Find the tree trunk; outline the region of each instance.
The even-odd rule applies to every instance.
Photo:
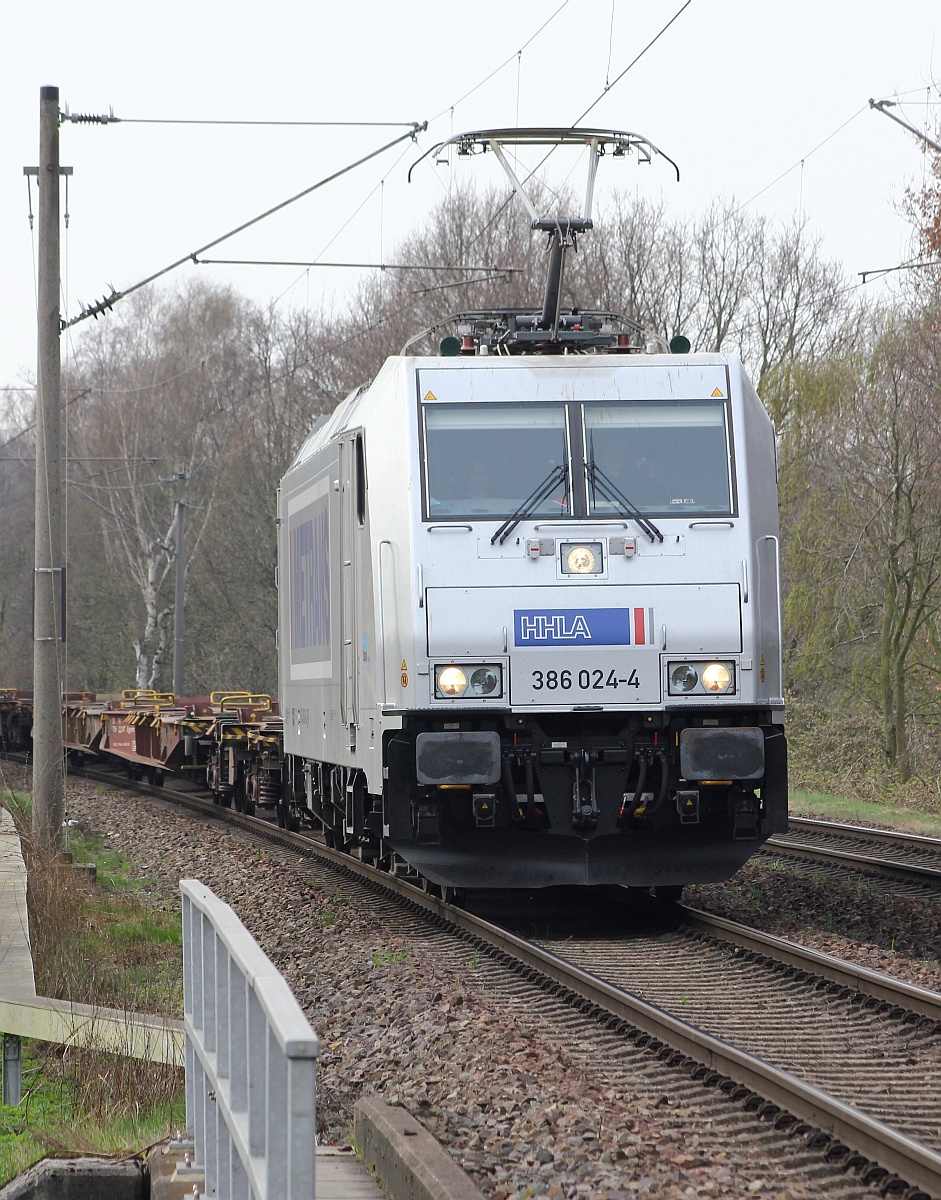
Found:
[[[897,732],[894,717],[895,709],[893,689],[892,653],[894,644],[893,633],[895,606],[895,595],[891,570],[887,570],[885,580],[885,599],[880,641],[880,685],[884,726],[884,750],[890,764],[895,764],[897,749]]]
[[[909,756],[907,725],[906,673],[905,662],[903,655],[898,655],[895,662],[894,715],[897,769],[903,782],[908,782],[911,776],[911,767]]]

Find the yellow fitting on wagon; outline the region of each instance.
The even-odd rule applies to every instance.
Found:
[[[177,702],[174,693],[158,692],[153,689],[144,689],[128,688],[122,690],[122,703],[125,707],[132,704],[149,704],[157,706],[173,706]]]
[[[220,708],[224,711],[244,707],[248,707],[265,711],[270,711],[273,702],[269,694],[255,694],[244,691],[213,691],[209,697],[212,705]]]

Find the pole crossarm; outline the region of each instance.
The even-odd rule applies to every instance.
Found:
[[[935,151],[941,153],[941,145],[926,134],[901,117],[889,111],[889,108],[897,107],[896,102],[886,99],[878,101],[870,98],[869,103],[870,108],[881,113],[897,123],[910,132]]]
[[[427,128],[427,122],[420,124],[414,123],[408,131],[333,173],[206,244],[178,259],[136,283],[120,291],[110,285],[110,292],[100,300],[83,308],[76,317],[60,322],[61,331],[69,328],[90,317],[97,318],[107,312],[120,300],[189,262],[196,263],[200,255],[262,221],[371,160],[405,140],[416,140],[418,134]]]

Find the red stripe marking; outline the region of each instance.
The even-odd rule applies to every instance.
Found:
[[[634,621],[634,645],[645,645],[645,631],[644,610],[641,606],[633,609]]]

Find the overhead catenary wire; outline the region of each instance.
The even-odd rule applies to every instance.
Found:
[[[732,212],[729,217],[736,215],[795,170],[803,166],[808,159],[836,136],[863,113],[868,106],[864,104],[814,147],[748,199]]]
[[[189,118],[134,118],[110,116],[106,118],[85,117],[81,114],[64,113],[62,119],[77,123],[128,124],[191,125],[207,126],[274,127],[364,128],[411,128],[415,122],[405,121],[319,121],[297,120],[253,120],[231,119]]]
[[[213,259],[195,258],[196,265],[220,265],[275,266],[368,269],[383,271],[418,271],[441,272],[460,270],[484,270],[502,274],[523,271],[521,267],[484,263],[453,265],[379,263],[349,262],[326,262],[319,260],[267,260],[245,259]]]
[[[34,420],[14,434],[6,441],[0,444],[0,450],[4,450],[28,433],[35,430],[36,426],[36,421]],[[86,397],[91,394],[91,388],[84,388],[83,390],[65,401],[65,405],[68,406]]]
[[[112,288],[111,294],[94,304],[82,310],[76,317],[62,323],[61,328],[67,329],[90,317],[97,317],[111,308],[119,300],[177,269],[188,262],[194,262],[197,256],[255,225],[376,157],[407,139],[415,140],[418,132],[424,131],[427,127],[427,121],[420,124],[415,122],[410,130],[366,155],[243,223],[129,287],[119,291]]]
[[[452,112],[462,103],[497,75],[518,57],[555,19],[567,6],[570,0],[563,0],[563,2],[523,44],[483,79],[466,92],[457,100],[448,105],[429,120],[429,125],[447,114]]]
[[[97,318],[121,299],[153,282],[190,261],[196,261],[196,256],[268,217],[406,139],[416,140],[418,133],[427,129],[429,122],[379,122],[245,121],[233,119],[167,118],[117,118],[112,112],[105,116],[73,114],[66,111],[60,114],[60,119],[76,123],[111,123],[225,125],[268,125],[330,127],[408,127],[408,132],[365,157],[222,236],[129,287],[118,291],[112,285],[110,294],[83,309],[77,316],[61,323],[61,329],[66,330],[90,317]],[[515,58],[519,60],[523,52],[555,19],[568,6],[569,0],[564,0],[559,6],[513,54],[462,96],[433,117],[433,121],[450,112],[502,70]]]
[[[691,4],[693,0],[686,0],[681,6],[658,32],[617,76],[612,83],[606,84],[599,96],[572,122],[570,128],[575,129],[580,121],[613,89],[659,40]],[[493,215],[484,225],[465,248],[465,252],[472,248],[503,213],[513,198],[512,190]],[[528,172],[523,181],[524,186],[538,172],[554,152],[555,146],[548,151],[534,168]]]
[[[606,82],[604,87],[599,95],[575,120],[572,124],[573,128],[581,122],[621,80],[648,52],[670,28],[694,0],[686,0],[670,19],[644,47],[626,67],[620,72],[610,84]]]

